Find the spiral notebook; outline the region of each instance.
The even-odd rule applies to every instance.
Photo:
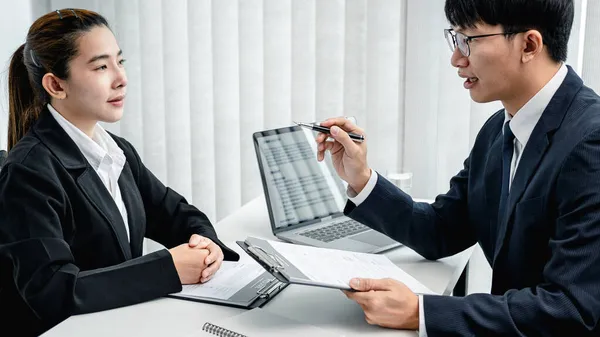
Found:
[[[223,319],[212,323],[207,321],[201,330],[185,337],[205,337],[209,336],[228,337],[279,337],[283,336],[290,337],[318,336],[327,337],[339,336],[326,330],[307,324],[302,323],[270,312],[260,308],[256,308],[245,312],[239,315]]]

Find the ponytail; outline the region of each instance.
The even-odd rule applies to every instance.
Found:
[[[68,79],[68,62],[77,55],[77,39],[85,32],[96,26],[108,26],[106,19],[97,13],[82,9],[67,9],[50,12],[39,18],[32,24],[27,35],[26,42],[15,51],[10,62],[8,79],[9,101],[8,150],[10,150],[28,131],[37,119],[45,104],[50,102],[50,96],[42,85],[42,79],[46,73],[51,73],[62,79]]]
[[[14,53],[10,62],[8,78],[9,102],[8,144],[8,151],[12,148],[27,132],[39,115],[41,108],[37,102],[35,92],[30,83],[27,67],[24,62],[24,56],[25,44],[22,44]]]

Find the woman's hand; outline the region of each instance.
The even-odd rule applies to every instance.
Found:
[[[204,264],[208,267],[202,271],[200,282],[204,283],[208,281],[220,267],[224,258],[224,255],[220,247],[216,244],[210,239],[199,235],[195,234],[191,236],[188,244],[190,248],[208,250],[209,253],[204,260]]]

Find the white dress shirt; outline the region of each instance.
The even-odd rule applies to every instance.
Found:
[[[552,79],[512,117],[505,109],[505,123],[510,120],[510,126],[511,130],[515,136],[509,183],[509,190],[523,152],[532,132],[552,98],[554,96],[568,74],[567,66],[563,64],[559,69]],[[361,192],[357,194],[350,188],[347,189],[347,197],[357,206],[365,201],[374,188],[377,182],[378,174],[372,170],[371,177]],[[423,305],[423,296],[419,295],[419,337],[427,337]]]
[[[123,152],[109,134],[97,123],[95,127],[93,138],[91,138],[66,119],[49,104],[47,106],[53,117],[75,143],[86,159],[98,175],[112,197],[122,217],[127,235],[128,240],[130,240],[130,236],[127,217],[127,211],[123,201],[118,183],[119,178],[126,161],[126,159]]]

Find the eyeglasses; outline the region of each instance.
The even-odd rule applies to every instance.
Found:
[[[466,57],[470,56],[470,41],[477,38],[482,38],[502,35],[507,36],[522,33],[525,31],[517,32],[507,32],[491,34],[478,35],[472,36],[468,36],[462,33],[454,31],[453,29],[444,29],[444,34],[449,46],[451,51],[454,52],[457,46],[462,55]]]

